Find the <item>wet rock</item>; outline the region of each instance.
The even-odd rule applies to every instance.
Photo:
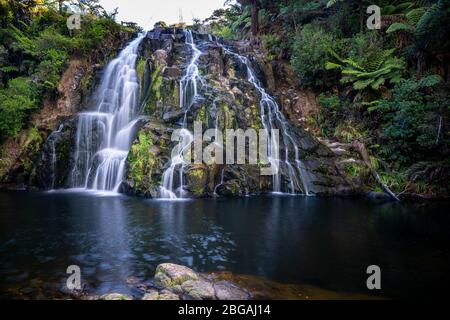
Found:
[[[168,290],[164,290],[159,293],[158,301],[159,300],[180,300],[180,299],[178,295]]]
[[[184,282],[181,286],[184,293],[196,300],[213,300],[215,297],[215,291],[213,286],[210,282],[203,280],[190,280]]]
[[[167,64],[168,55],[167,51],[163,50],[164,49],[159,49],[154,52],[155,62],[156,60],[157,65],[163,65]]]
[[[103,295],[98,299],[103,300],[133,300],[132,297],[129,296],[124,294],[116,293],[110,293],[108,294]]]
[[[240,288],[228,281],[223,280],[218,282],[214,283],[214,289],[218,300],[246,300],[250,299],[250,297],[249,293]]]
[[[40,153],[35,163],[29,182],[31,186],[43,189],[62,188],[67,186],[69,176],[73,166],[73,154],[75,147],[75,143],[78,119],[78,117],[74,117],[61,123],[58,130],[51,133],[43,145]]]
[[[163,121],[167,123],[174,123],[178,121],[184,117],[185,113],[185,111],[180,109],[179,110],[171,111],[164,113],[163,117]]]
[[[182,74],[181,70],[177,67],[176,67],[170,66],[172,67],[166,67],[164,71],[164,76],[170,78],[175,78],[175,79],[179,78]]]
[[[145,293],[142,299],[143,300],[159,300],[159,292],[155,290],[152,290],[152,291]]]
[[[164,288],[169,288],[177,285],[181,285],[184,282],[190,280],[198,280],[198,275],[191,269],[187,267],[170,263],[165,263],[158,265],[155,274],[155,283],[160,286]]]

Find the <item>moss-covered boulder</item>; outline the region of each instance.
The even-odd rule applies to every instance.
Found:
[[[198,280],[199,276],[191,269],[187,267],[170,263],[165,263],[158,265],[155,274],[155,283],[160,286],[164,288],[172,288],[176,286],[181,286],[185,282],[191,280]]]

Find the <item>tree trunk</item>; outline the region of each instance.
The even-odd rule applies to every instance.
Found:
[[[363,32],[364,28],[364,14],[363,5],[363,1],[361,0],[359,6],[359,12],[360,32]]]
[[[258,14],[259,10],[258,5],[258,0],[252,0],[251,16],[252,22],[252,36],[255,37],[257,36],[259,28],[259,21]]]

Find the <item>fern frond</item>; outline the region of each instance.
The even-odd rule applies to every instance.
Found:
[[[435,25],[440,22],[440,17],[442,16],[444,9],[444,1],[440,0],[439,1],[431,6],[421,17],[416,26],[416,34],[421,35],[423,35],[431,31],[434,26]]]
[[[386,33],[391,33],[399,31],[404,31],[412,33],[414,32],[414,27],[408,24],[396,22],[392,24],[391,24],[387,30],[386,29]]]
[[[423,7],[419,8],[417,8],[410,11],[405,15],[409,23],[409,24],[414,26],[418,23],[421,18],[425,13],[427,10],[427,8]]]
[[[341,65],[331,62],[327,61],[329,62],[326,62],[325,67],[326,70],[341,69],[342,69],[342,65]]]

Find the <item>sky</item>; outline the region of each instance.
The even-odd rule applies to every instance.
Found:
[[[164,21],[170,24],[180,22],[180,9],[185,23],[192,23],[193,18],[205,19],[211,15],[214,10],[223,7],[225,0],[100,0],[100,4],[110,13],[117,7],[119,8],[119,13],[116,18],[118,22],[122,21],[133,22],[137,23],[146,30],[152,29],[155,22],[160,21]]]

